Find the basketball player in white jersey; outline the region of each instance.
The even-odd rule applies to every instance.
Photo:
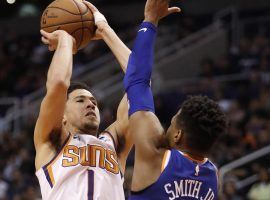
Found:
[[[118,108],[117,115],[117,120],[108,128],[97,137],[97,133],[100,122],[100,116],[97,102],[95,98],[85,85],[81,84],[76,84],[70,85],[70,81],[72,72],[73,50],[76,45],[73,38],[64,31],[59,30],[52,33],[48,33],[41,31],[43,43],[47,44],[50,50],[55,50],[51,64],[48,71],[46,84],[47,92],[41,104],[40,111],[36,124],[34,135],[34,140],[36,152],[35,167],[36,165],[36,174],[39,180],[43,199],[54,200],[58,200],[62,199],[69,200],[120,200],[124,199],[124,195],[122,183],[121,172],[124,173],[126,158],[132,145],[127,129],[128,124],[127,111],[128,109],[126,97],[123,98]],[[121,41],[107,23],[105,18],[92,4],[87,4],[93,12],[95,17],[95,22],[97,26],[97,38],[101,38],[108,44],[125,72],[130,51]]]

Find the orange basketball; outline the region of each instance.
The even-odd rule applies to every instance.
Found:
[[[48,32],[52,32],[56,30],[65,30],[75,38],[78,50],[84,48],[89,43],[95,32],[94,18],[92,13],[90,9],[83,3],[79,0],[55,0],[46,8],[42,15],[41,22],[41,29],[42,29]]]

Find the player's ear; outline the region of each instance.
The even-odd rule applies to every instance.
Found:
[[[181,128],[180,130],[179,128],[174,137],[174,142],[177,144],[179,144],[183,135]]]
[[[63,117],[62,124],[65,126],[67,123],[67,119],[65,113]]]

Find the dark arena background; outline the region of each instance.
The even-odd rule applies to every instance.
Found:
[[[229,120],[229,126],[226,134],[221,137],[213,149],[210,157],[219,168],[220,186],[220,200],[270,200],[270,43],[270,1],[262,0],[175,0],[170,3],[182,7],[182,13],[178,15],[173,15],[163,20],[159,26],[157,42],[155,48],[155,62],[152,88],[155,95],[156,112],[165,128],[169,126],[171,117],[178,109],[183,101],[188,95],[199,94],[206,95],[218,102],[226,114]],[[33,136],[33,131],[41,100],[44,95],[47,71],[53,54],[40,42],[39,25],[42,12],[51,1],[47,0],[0,0],[0,141],[0,200],[34,200],[41,199],[39,184],[35,175]],[[97,97],[100,105],[102,122],[100,127],[101,131],[114,121],[117,106],[123,92],[123,87],[122,83],[123,75],[116,60],[103,41],[93,41],[74,57],[73,80],[84,81],[89,84]],[[109,23],[119,36],[131,48],[138,26],[143,19],[144,0],[94,0],[92,1],[106,17]],[[134,154],[130,153],[124,184],[126,199],[129,195]]]

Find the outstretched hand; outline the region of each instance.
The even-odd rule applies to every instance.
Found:
[[[97,40],[102,39],[102,38],[101,34],[104,29],[105,28],[109,26],[107,21],[104,15],[101,13],[99,11],[94,5],[87,1],[83,0],[83,3],[90,9],[94,16],[94,19],[96,27],[97,27],[95,35],[92,39],[93,40]]]
[[[51,33],[47,32],[43,30],[40,30],[42,37],[41,39],[44,44],[49,46],[48,47],[49,51],[55,51],[60,41],[63,43],[66,43],[63,45],[70,45],[73,51],[73,53],[74,55],[77,51],[76,42],[74,38],[65,31],[61,30],[57,30]]]
[[[169,7],[169,4],[170,0],[147,0],[145,7],[145,19],[144,21],[150,22],[157,26],[159,21],[160,20],[165,17],[173,13],[177,13],[181,12],[181,9],[178,7]]]

